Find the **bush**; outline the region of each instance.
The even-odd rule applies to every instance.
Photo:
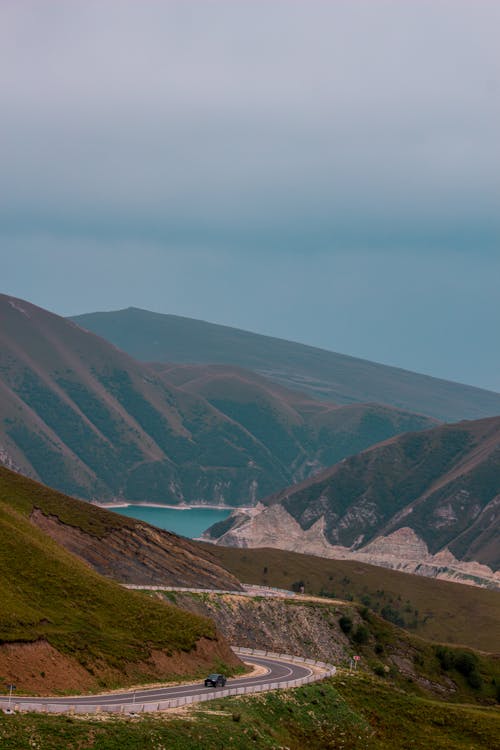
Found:
[[[388,604],[382,608],[381,613],[382,617],[386,620],[400,627],[405,627],[406,623],[405,620],[398,611],[398,610]]]
[[[343,632],[347,635],[352,631],[353,623],[352,619],[348,616],[344,615],[340,617],[339,622],[340,627]]]
[[[369,630],[363,625],[359,625],[353,633],[352,638],[353,641],[358,644],[363,644],[368,642],[369,638]]]
[[[473,672],[477,670],[477,660],[475,656],[469,652],[461,651],[454,655],[454,666],[463,676],[467,677]]]
[[[442,669],[447,671],[453,668],[454,664],[454,656],[453,652],[449,649],[445,647],[441,646],[437,647],[435,652],[438,659],[440,663]]]
[[[440,646],[436,648],[436,655],[440,662],[442,669],[447,670],[454,669],[465,677],[469,686],[475,689],[479,689],[482,684],[482,679],[477,667],[477,657],[472,653],[465,651],[461,651],[455,652],[448,648]]]
[[[467,681],[470,687],[477,689],[481,688],[482,684],[482,679],[479,673],[475,667],[467,676]]]

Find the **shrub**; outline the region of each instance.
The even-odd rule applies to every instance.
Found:
[[[482,684],[482,679],[479,673],[475,667],[471,672],[469,672],[466,679],[470,687],[477,689],[481,688]]]
[[[454,654],[454,666],[463,676],[467,677],[473,672],[477,670],[477,660],[475,656],[468,652],[462,651]]]
[[[359,625],[353,633],[352,638],[353,641],[358,644],[363,644],[368,642],[369,638],[369,632],[365,625]]]
[[[453,652],[449,649],[445,647],[440,646],[435,649],[436,655],[440,663],[441,668],[447,671],[453,668],[454,664],[454,656]]]
[[[339,620],[339,624],[342,631],[347,635],[352,631],[353,623],[352,619],[348,616],[346,615],[342,615]]]
[[[382,617],[386,620],[400,627],[405,627],[406,624],[404,618],[400,614],[397,609],[389,605],[387,605],[382,608],[381,613]]]

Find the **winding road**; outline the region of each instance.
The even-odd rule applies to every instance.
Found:
[[[157,703],[161,711],[160,703],[184,698],[188,702],[194,702],[207,696],[228,695],[228,690],[235,694],[237,688],[246,689],[250,692],[272,688],[288,687],[290,682],[310,678],[314,675],[314,671],[308,664],[294,662],[290,657],[274,655],[259,656],[246,654],[239,654],[245,662],[263,668],[258,674],[229,679],[224,688],[205,688],[202,682],[176,685],[168,687],[159,687],[95,695],[79,696],[25,697],[13,696],[11,703],[22,710],[40,710],[51,707],[73,707],[80,711],[87,709],[95,711],[97,706],[102,710],[118,709],[122,711],[143,710],[144,705]],[[1,696],[0,701],[0,708],[5,709],[9,702],[8,697]]]

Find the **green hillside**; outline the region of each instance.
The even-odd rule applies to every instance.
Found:
[[[406,694],[381,680],[358,673],[328,680],[290,691],[276,691],[254,696],[222,699],[195,706],[180,715],[172,714],[145,715],[132,719],[121,717],[75,717],[34,714],[5,717],[0,714],[0,742],[3,750],[17,750],[34,746],[43,750],[60,750],[64,748],[88,748],[92,750],[199,750],[203,748],[233,748],[237,750],[288,748],[292,750],[469,750],[491,750],[500,746],[500,722],[497,708],[450,704]]]
[[[281,384],[303,391],[312,396],[340,403],[371,402],[382,403],[450,422],[466,419],[476,419],[500,414],[500,394],[473,387],[439,379],[309,346],[233,328],[178,316],[155,313],[135,308],[130,308],[118,311],[90,313],[73,317],[73,321],[110,341],[139,360],[151,362],[204,363],[235,365],[259,372]]]
[[[500,647],[498,635],[500,627],[500,592],[400,572],[359,562],[328,559],[277,549],[241,549],[199,544],[210,549],[214,557],[244,583],[258,584],[288,589],[297,588],[302,583],[307,594],[350,600],[367,607],[393,622],[428,640],[458,644],[489,652],[498,652]]]
[[[2,573],[0,580],[0,673],[7,679],[5,660],[8,656],[7,647],[20,647],[24,644],[48,644],[58,653],[86,669],[96,686],[160,677],[162,671],[150,660],[153,650],[161,651],[166,655],[193,653],[200,638],[207,638],[217,645],[217,637],[213,624],[204,618],[188,615],[175,608],[126,590],[115,583],[103,578],[31,524],[29,516],[34,499],[26,492],[31,483],[20,481],[10,482],[8,473],[3,472],[0,483],[0,561]],[[23,674],[16,676],[19,691],[23,692]],[[45,510],[50,510],[50,497],[44,501]],[[64,674],[61,674],[59,688],[64,689]],[[88,523],[98,534],[98,530],[90,517]],[[33,676],[25,675],[27,686]],[[36,671],[36,658],[31,668]]]
[[[424,429],[434,423],[426,417],[378,405],[360,405],[339,409],[277,386],[250,373],[226,373],[225,384],[220,382],[221,373],[215,373],[211,383],[224,389],[198,387],[134,360],[107,341],[54,314],[23,301],[0,294],[0,463],[74,496],[172,504],[182,503],[222,503],[234,506],[252,504],[259,498],[311,475],[315,470],[403,431]]]

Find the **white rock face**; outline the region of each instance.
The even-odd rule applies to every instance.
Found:
[[[432,556],[425,542],[410,527],[403,527],[388,535],[378,537],[363,547],[356,549],[330,544],[324,534],[324,517],[322,516],[306,531],[280,504],[268,507],[259,506],[246,515],[239,513],[239,523],[219,538],[216,543],[221,545],[253,548],[271,547],[329,558],[361,561],[366,563],[417,574],[469,584],[500,589],[500,572],[494,572],[486,565],[475,562],[458,561],[447,547]]]

